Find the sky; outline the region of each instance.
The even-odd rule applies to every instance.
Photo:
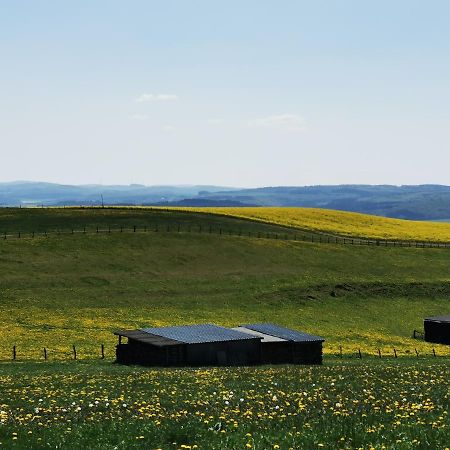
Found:
[[[450,1],[387,0],[368,1],[356,0],[273,1],[257,0],[198,1],[0,0],[0,181],[31,180],[75,184],[198,184],[247,187],[285,185],[346,184],[450,184]]]

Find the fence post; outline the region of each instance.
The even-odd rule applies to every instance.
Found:
[[[432,349],[433,353],[433,356],[436,357],[436,353],[434,348]]]
[[[18,237],[19,238],[21,238],[21,233],[19,230]]]
[[[35,236],[35,232],[33,230],[32,234],[32,238],[36,237]]]
[[[73,356],[75,361],[77,358],[77,353],[75,345],[72,346],[73,352]]]
[[[101,359],[104,359],[105,358],[104,349],[104,344],[101,344]]]
[[[47,360],[47,351],[45,347],[43,348],[44,360]]]
[[[133,232],[136,232],[136,227],[134,224],[133,228]]]
[[[96,229],[96,233],[99,233],[99,228],[97,225]]]
[[[361,350],[359,349],[358,349],[359,359],[363,359],[362,358]]]
[[[340,353],[340,358],[342,358],[343,354],[342,350],[342,346],[339,347]]]
[[[16,347],[14,344],[13,349],[13,353],[12,351],[13,356],[13,360],[16,360],[16,355],[17,357],[16,352]]]
[[[380,360],[382,357],[381,350],[379,349],[378,348],[378,353]]]
[[[86,228],[84,225],[83,230],[83,234],[86,234]]]
[[[397,358],[397,352],[395,348],[393,348],[394,353],[394,357]]]

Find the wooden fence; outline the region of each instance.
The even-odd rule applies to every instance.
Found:
[[[391,247],[416,248],[433,248],[450,249],[450,243],[446,242],[416,241],[405,241],[355,238],[315,233],[305,230],[288,230],[284,233],[280,233],[264,231],[244,231],[240,229],[220,228],[211,226],[197,225],[194,224],[188,225],[175,224],[157,224],[141,226],[134,225],[128,226],[89,227],[64,229],[31,231],[3,231],[0,235],[0,242],[10,239],[31,239],[39,237],[48,237],[52,235],[86,235],[101,234],[165,232],[166,233],[188,233],[207,234],[219,236],[236,236],[250,238],[297,241],[326,244]]]
[[[411,349],[400,349],[393,347],[389,350],[379,348],[375,348],[371,351],[358,349],[346,350],[341,345],[336,353],[326,353],[323,357],[336,357],[339,359],[357,359],[361,360],[368,359],[379,359],[388,358],[395,359],[405,357],[422,358],[433,357],[431,358],[445,357],[450,358],[450,347],[448,353],[441,349],[438,352],[433,346],[430,353],[426,353],[415,348]],[[99,344],[97,358],[93,355],[91,347],[89,352],[84,353],[82,347],[68,346],[63,358],[59,349],[57,357],[52,357],[52,351],[47,347],[42,347],[36,351],[35,355],[42,355],[38,358],[29,356],[29,348],[26,354],[21,354],[19,345],[11,347],[11,358],[1,358],[0,361],[46,361],[51,360],[56,361],[71,360],[75,361],[79,359],[86,360],[105,360],[105,344]],[[106,359],[112,359],[111,356],[114,352],[108,352],[109,357]],[[108,350],[113,350],[113,347]]]

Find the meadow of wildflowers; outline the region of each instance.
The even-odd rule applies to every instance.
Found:
[[[0,445],[4,448],[126,449],[131,448],[162,449],[428,449],[446,449],[450,441],[449,390],[450,363],[443,360],[372,361],[347,363],[328,362],[323,367],[295,367],[291,366],[248,368],[151,369],[115,366],[108,362],[100,363],[4,364],[0,366]]]
[[[116,226],[136,221],[140,227],[167,219],[172,227],[174,212],[80,210],[1,211],[0,225],[27,231],[28,237],[0,240],[0,324],[2,328],[0,362],[0,448],[126,449],[131,448],[160,449],[444,449],[450,446],[448,386],[450,371],[448,346],[435,347],[439,358],[427,358],[434,346],[411,338],[412,330],[421,328],[423,317],[446,312],[450,287],[448,280],[450,251],[442,249],[422,249],[340,246],[202,233],[139,233],[67,234],[30,237],[31,230],[76,226]],[[259,321],[269,321],[325,336],[325,366],[155,370],[112,365],[115,342],[113,329],[188,323],[215,322],[226,326]],[[189,226],[204,217],[204,230],[213,219],[216,226],[234,219],[182,212],[175,217]],[[106,360],[99,361],[101,343],[105,344]],[[78,360],[72,362],[72,344],[77,346]],[[13,345],[17,351],[17,361],[10,363]],[[383,359],[377,359],[377,348],[382,350]],[[252,227],[252,221],[234,225]],[[361,348],[363,360],[354,357]],[[342,346],[344,358],[336,358]],[[400,358],[393,359],[394,346]],[[44,362],[43,346],[49,359]]]

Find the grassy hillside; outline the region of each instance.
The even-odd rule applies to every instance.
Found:
[[[450,224],[446,223],[411,221],[387,218],[369,215],[331,210],[312,208],[282,207],[253,207],[236,208],[230,207],[228,208],[186,208],[192,211],[220,214],[228,216],[239,217],[312,231],[346,236],[381,239],[423,241],[450,242]]]
[[[156,209],[128,207],[90,208],[70,207],[72,208],[0,208],[0,239],[4,233],[16,235],[20,232],[24,234],[36,233],[62,231],[80,230],[95,231],[96,227],[104,230],[110,227],[116,231],[122,227],[129,230],[136,226],[139,230],[143,229],[165,231],[169,230],[176,231],[179,225],[181,230],[186,231],[190,230],[207,232],[212,231],[217,232],[221,229],[225,232],[231,230],[235,232],[240,231],[244,234],[250,232],[289,233],[293,234],[293,230],[289,230],[276,224],[267,224],[236,218],[231,216],[227,217],[180,210],[170,211],[162,208]]]
[[[324,336],[326,340],[325,352],[336,353],[341,345],[346,353],[354,353],[358,348],[373,355],[378,347],[391,354],[393,345],[403,354],[414,353],[414,346],[422,353],[431,353],[431,345],[410,339],[413,328],[420,329],[425,316],[450,312],[450,281],[448,273],[450,253],[447,249],[421,249],[341,246],[202,233],[174,232],[118,233],[107,234],[50,235],[45,237],[0,240],[0,324],[3,331],[0,346],[0,358],[10,358],[12,345],[17,345],[18,357],[42,358],[42,348],[47,346],[50,358],[62,358],[70,354],[72,343],[77,346],[81,357],[98,355],[100,344],[104,342],[109,357],[113,355],[115,340],[111,332],[117,328],[204,322],[232,325],[258,321],[272,321]],[[218,226],[232,225],[241,228],[266,226],[250,222],[198,214],[140,210],[119,210],[111,212],[86,209],[81,211],[59,210],[1,210],[0,228],[32,230],[38,226],[70,228],[77,219],[79,224],[129,224],[141,220],[138,224],[159,222],[160,229],[183,219],[197,224],[204,217],[204,225],[216,220]],[[445,347],[438,352],[449,352]]]

